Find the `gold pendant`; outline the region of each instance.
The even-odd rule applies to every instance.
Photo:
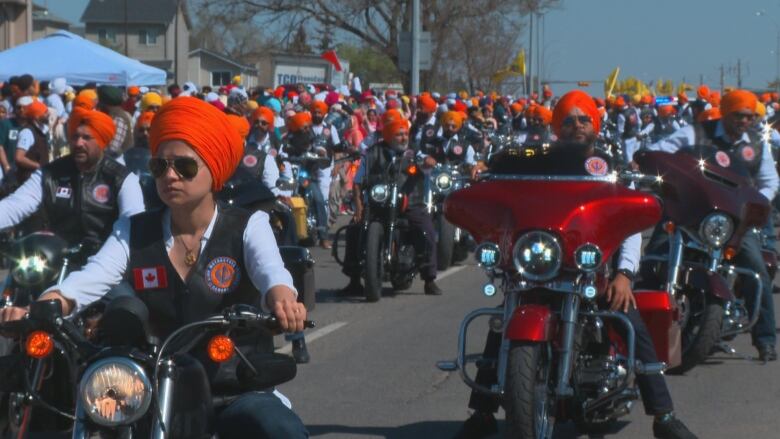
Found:
[[[193,266],[195,263],[197,259],[193,252],[191,251],[187,251],[185,256],[185,260],[184,261],[187,266]]]

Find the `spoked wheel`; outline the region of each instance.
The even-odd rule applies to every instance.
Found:
[[[669,369],[668,373],[675,374],[681,374],[691,369],[706,360],[720,339],[723,315],[724,311],[722,303],[705,294],[694,293],[685,295],[678,303],[681,309],[683,326],[681,335],[682,353],[682,361],[679,366]]]
[[[507,424],[505,438],[521,438],[548,439],[552,437],[554,426],[554,411],[555,399],[551,382],[551,357],[549,346],[544,343],[512,342],[509,353],[506,387],[504,402]]]

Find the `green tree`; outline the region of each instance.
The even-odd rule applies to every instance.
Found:
[[[377,51],[370,47],[362,47],[345,44],[340,44],[337,50],[339,57],[350,62],[350,72],[359,77],[365,86],[372,82],[387,83],[393,83],[402,82],[403,77],[396,67],[391,58],[385,54]]]

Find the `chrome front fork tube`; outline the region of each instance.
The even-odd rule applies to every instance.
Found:
[[[580,299],[578,295],[570,294],[565,297],[564,300],[560,318],[561,342],[560,355],[556,393],[560,397],[566,397],[574,395],[573,389],[569,384],[570,377],[574,360],[574,340],[579,311]]]

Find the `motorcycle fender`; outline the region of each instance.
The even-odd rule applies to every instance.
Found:
[[[645,290],[635,290],[634,295],[638,310],[652,339],[659,361],[665,362],[668,367],[675,367],[681,363],[681,336],[680,317],[677,305],[671,295],[665,291]]]
[[[509,323],[507,324],[505,332],[505,338],[518,341],[532,341],[537,342],[552,341],[555,335],[555,329],[557,325],[557,317],[548,306],[533,304],[525,304],[517,307],[512,315]]]
[[[733,301],[735,298],[725,279],[719,273],[707,272],[707,278],[708,286],[707,290],[714,296],[724,301]]]

